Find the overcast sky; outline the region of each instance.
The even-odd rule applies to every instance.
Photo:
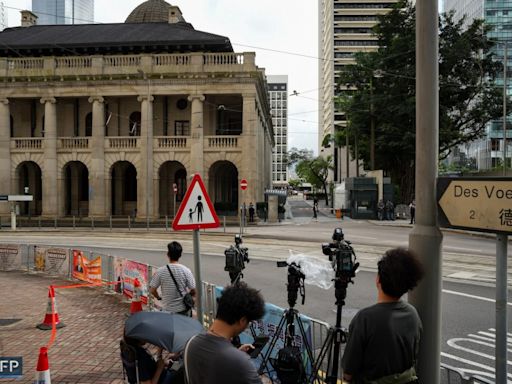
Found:
[[[318,89],[318,37],[317,0],[260,0],[256,1],[238,0],[172,0],[171,4],[179,6],[186,20],[194,25],[195,29],[229,37],[236,52],[256,52],[256,62],[259,67],[266,68],[266,75],[289,75],[289,95],[295,90],[300,94],[289,98],[289,133],[288,148],[295,147],[312,149],[317,153]],[[129,13],[144,0],[95,0],[95,22],[108,23],[124,22]],[[20,26],[20,9],[31,9],[31,0],[3,0],[8,10],[8,26]]]

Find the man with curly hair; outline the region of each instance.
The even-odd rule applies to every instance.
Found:
[[[399,299],[406,293],[415,288],[424,275],[424,269],[415,254],[408,250],[401,248],[388,250],[378,263],[378,273],[376,279],[378,294],[377,304],[360,310],[352,320],[349,329],[349,334],[342,361],[343,371],[343,378],[347,383],[362,384],[395,384],[418,383],[415,368],[418,352],[422,325],[415,307]]]
[[[207,333],[198,335],[191,339],[185,349],[184,357],[186,374],[189,384],[262,384],[255,367],[250,360],[250,356],[246,353],[250,346],[244,345],[238,349],[232,345],[231,340],[245,330],[252,321],[261,319],[265,313],[263,296],[256,290],[249,287],[243,282],[224,288],[218,303],[216,318]]]

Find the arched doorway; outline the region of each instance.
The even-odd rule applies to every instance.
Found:
[[[218,215],[236,216],[238,211],[238,171],[235,165],[228,161],[218,161],[212,165],[209,171],[209,191],[210,197],[214,203],[214,207]]]
[[[129,215],[135,217],[137,213],[137,171],[132,163],[125,161],[119,161],[114,164],[111,169],[111,198],[112,216],[125,216]]]
[[[65,215],[74,216],[87,216],[89,211],[89,173],[87,168],[81,161],[70,161],[64,167],[64,183],[65,187],[64,190],[65,195],[64,200],[64,211]]]
[[[42,185],[41,168],[35,162],[29,161],[25,161],[18,165],[16,172],[18,182],[17,189],[17,193],[21,195],[27,194],[33,196],[33,201],[27,202],[19,203],[20,211],[20,215],[36,216],[40,216],[42,209]]]
[[[159,212],[160,216],[174,216],[180,203],[183,199],[187,186],[187,179],[186,181],[187,173],[185,167],[180,162],[174,161],[167,161],[160,166],[159,173]],[[176,208],[174,205],[174,197],[173,184],[176,184],[177,188],[176,199]]]

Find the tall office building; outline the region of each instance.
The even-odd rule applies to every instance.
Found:
[[[267,80],[269,93],[269,98],[274,130],[275,146],[272,155],[272,181],[273,187],[279,188],[288,186],[287,162],[286,160],[287,152],[288,115],[288,75],[276,75],[274,76],[267,76]]]
[[[5,5],[3,1],[0,1],[0,30],[6,29],[8,25],[8,21],[7,10],[5,9]]]
[[[510,41],[512,34],[512,2],[505,0],[445,0],[444,11],[455,10],[455,19],[458,20],[466,15],[465,25],[469,25],[475,18],[483,18],[486,25],[491,26],[487,36],[498,44],[493,48],[496,60],[502,62],[504,58],[504,46],[503,42]],[[465,149],[467,156],[475,159],[478,170],[487,170],[501,167],[503,163],[504,140],[502,118],[491,122],[487,125],[485,137],[467,145]],[[512,131],[510,127],[512,120],[509,113],[506,145],[507,163],[510,169],[512,152]],[[509,80],[512,72],[512,44],[508,43],[507,70]],[[503,74],[500,73],[495,81],[497,87],[503,87]],[[512,96],[512,82],[508,80],[507,94]]]
[[[371,29],[377,22],[377,15],[384,14],[391,10],[397,0],[319,0],[319,57],[321,58],[319,68],[319,83],[320,89],[319,96],[319,155],[333,155],[334,165],[331,180],[339,183],[343,178],[356,175],[356,166],[355,161],[350,161],[347,168],[346,148],[334,148],[333,144],[322,146],[324,139],[328,134],[332,136],[337,129],[343,129],[346,125],[346,118],[343,111],[336,110],[334,103],[335,89],[338,79],[338,74],[348,65],[355,63],[354,54],[361,51],[375,51],[378,47],[378,42]]]
[[[32,0],[32,12],[38,16],[37,23],[39,25],[70,24],[92,24],[94,21],[94,0]]]

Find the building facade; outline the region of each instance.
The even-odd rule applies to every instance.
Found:
[[[8,27],[8,16],[7,11],[5,7],[5,3],[2,1],[0,1],[0,31]]]
[[[510,97],[512,93],[512,83],[510,79],[512,72],[512,46],[510,42],[512,38],[512,2],[503,0],[470,0],[465,1],[445,0],[444,12],[454,11],[456,21],[466,15],[465,26],[469,25],[476,18],[484,19],[485,24],[491,28],[487,36],[497,43],[493,49],[497,61],[504,62],[504,42],[508,42],[507,67],[508,78],[507,93]],[[488,123],[484,138],[464,146],[464,151],[467,157],[476,159],[476,167],[480,170],[488,170],[502,167],[504,154],[505,144],[502,118]],[[510,126],[512,120],[509,115],[507,120],[506,145],[507,168],[512,167],[512,130]],[[500,73],[495,81],[497,87],[503,88],[503,73]]]
[[[325,156],[329,155],[333,156],[334,166],[331,181],[340,182],[346,177],[355,176],[357,170],[355,161],[349,160],[347,165],[347,155],[346,148],[336,148],[331,144],[323,146],[325,137],[334,135],[335,131],[346,129],[346,118],[343,111],[337,110],[334,101],[336,86],[338,82],[338,74],[348,65],[355,63],[354,54],[361,51],[365,52],[377,50],[378,46],[377,38],[372,34],[372,28],[377,22],[377,15],[384,14],[391,10],[397,0],[319,0],[319,9],[319,63],[319,135],[318,139],[319,153]]]
[[[246,179],[250,187],[242,194],[247,201],[264,201],[264,189],[271,187],[271,156],[274,140],[265,72],[256,66],[254,52],[235,53],[227,37],[197,31],[185,21],[179,9],[161,0],[150,0],[135,9],[125,23],[109,24],[36,26],[28,10],[22,17],[25,27],[9,28],[0,34],[0,50],[0,167],[0,194],[22,194],[26,187],[35,200],[22,209],[22,214],[47,217],[78,215],[100,217],[131,215],[139,218],[171,216],[175,211],[173,190],[175,185],[177,205],[182,200],[191,176],[201,174],[216,210],[236,214],[241,203],[240,180]],[[3,214],[9,208],[0,204]]]
[[[267,77],[269,93],[270,106],[274,130],[275,145],[272,156],[272,183],[274,188],[285,188],[288,186],[287,153],[288,149],[287,145],[288,129],[288,75],[275,75]]]
[[[38,16],[38,25],[71,24],[92,24],[94,21],[94,0],[32,0],[32,12]]]

